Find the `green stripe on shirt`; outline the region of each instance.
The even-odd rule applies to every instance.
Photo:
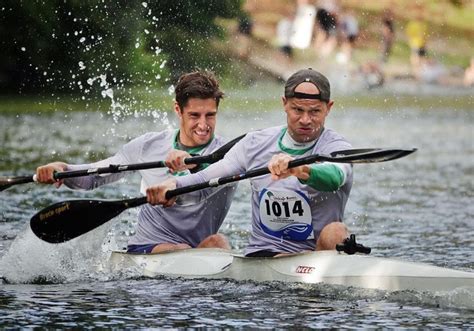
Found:
[[[278,140],[278,145],[281,151],[282,151],[290,155],[303,155],[314,147],[317,141],[316,139],[312,145],[305,148],[298,149],[290,148],[284,145],[283,143],[283,139],[286,133],[287,133],[287,129],[286,127],[282,129],[282,130]]]
[[[177,150],[181,150],[187,152],[192,155],[194,154],[198,154],[206,147],[211,143],[214,138],[214,134],[212,134],[212,136],[210,140],[205,144],[197,146],[191,147],[186,146],[182,144],[179,140],[179,135],[180,131],[176,130],[173,140],[173,148]]]
[[[313,188],[319,191],[325,192],[329,192],[338,190],[344,183],[344,174],[342,170],[337,166],[333,164],[316,164],[310,166],[310,171],[308,180],[300,180],[301,183],[308,185]]]

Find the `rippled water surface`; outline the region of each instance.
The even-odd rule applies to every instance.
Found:
[[[132,175],[123,181],[91,192],[79,192],[31,184],[16,186],[0,193],[0,293],[0,327],[49,327],[266,327],[395,327],[474,328],[474,289],[441,293],[369,291],[335,286],[271,283],[266,284],[217,280],[145,279],[130,271],[112,275],[103,270],[112,249],[122,248],[134,227],[135,210],[128,211],[99,229],[65,244],[52,245],[39,241],[29,230],[28,221],[36,211],[54,202],[72,198],[118,198],[138,196],[139,177]],[[335,105],[326,125],[346,136],[357,147],[418,147],[417,153],[403,159],[381,164],[356,165],[354,185],[346,211],[346,223],[359,240],[372,248],[375,256],[392,257],[464,270],[474,270],[474,207],[473,203],[474,147],[472,102],[464,108],[437,107],[434,100],[431,107],[391,103],[379,109]],[[32,173],[37,165],[58,159],[78,163],[92,161],[113,153],[126,141],[145,132],[174,126],[173,116],[129,116],[115,123],[110,116],[95,112],[63,112],[59,110],[48,114],[0,114],[0,175],[24,175]],[[246,131],[283,123],[285,114],[277,107],[233,109],[232,92],[222,105],[217,132],[230,139]],[[248,183],[242,182],[222,232],[228,236],[234,249],[241,252],[247,241],[250,211]]]

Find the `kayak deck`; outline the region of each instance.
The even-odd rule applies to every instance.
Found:
[[[424,264],[370,256],[341,254],[334,251],[311,252],[273,258],[248,258],[220,249],[208,248],[206,249],[193,249],[154,254],[133,254],[115,251],[111,255],[110,264],[111,272],[116,272],[128,268],[136,268],[146,277],[166,276],[192,278],[224,279],[262,281],[266,282],[273,281],[311,283],[322,283],[392,291],[412,289],[423,291],[441,291],[452,290],[462,287],[474,287],[474,272],[461,271]]]

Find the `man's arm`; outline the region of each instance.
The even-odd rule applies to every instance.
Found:
[[[54,173],[57,172],[82,170],[86,169],[102,167],[106,167],[112,164],[119,164],[123,163],[120,157],[115,156],[95,163],[76,165],[72,165],[62,162],[53,162],[37,168],[36,173],[36,177],[38,182],[46,184],[55,184],[57,188],[63,184],[72,189],[76,189],[91,190],[105,184],[116,181],[123,177],[125,174],[121,173],[97,175],[83,176],[58,180],[54,180]]]
[[[143,143],[146,138],[145,134],[143,136],[136,138],[123,146],[118,153],[111,157],[94,163],[74,165],[61,162],[55,162],[42,166],[38,167],[36,173],[38,182],[48,184],[55,183],[58,188],[63,183],[68,187],[74,189],[92,190],[102,185],[116,181],[125,176],[124,173],[105,174],[99,175],[84,176],[72,178],[68,178],[63,180],[57,181],[53,177],[55,172],[71,171],[88,169],[92,168],[107,167],[112,164],[128,164],[139,160],[142,150]]]
[[[345,184],[346,179],[351,171],[351,166],[346,164],[324,163],[308,165],[304,165],[293,168],[288,168],[288,163],[294,159],[288,155],[283,153],[273,156],[269,163],[268,167],[271,173],[273,181],[286,178],[290,176],[296,176],[302,183],[306,184],[319,191],[335,191]]]
[[[245,140],[249,137],[246,136],[229,150],[223,159],[213,164],[197,173],[173,178],[153,187],[148,188],[147,191],[148,202],[152,204],[161,204],[165,206],[169,206],[173,204],[176,199],[171,199],[168,201],[165,197],[166,192],[172,189],[196,184],[209,181],[214,178],[228,176],[240,173],[246,170],[243,160],[245,154],[246,156],[245,147],[249,143]],[[201,199],[205,199],[211,190],[200,190]]]

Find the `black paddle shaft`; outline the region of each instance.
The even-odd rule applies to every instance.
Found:
[[[166,167],[165,161],[153,161],[151,162],[124,165],[116,164],[112,164],[108,166],[102,167],[68,171],[54,173],[53,176],[55,180],[102,174],[106,174],[149,169],[156,168],[162,168]],[[243,134],[227,143],[212,153],[207,155],[200,155],[191,157],[184,159],[184,164],[197,164],[214,163],[222,159],[229,150],[247,134]],[[0,177],[0,192],[12,186],[20,184],[31,183],[35,181],[35,175],[30,175],[28,176],[6,177]]]
[[[290,161],[287,168],[292,168],[311,163],[327,161],[337,163],[364,163],[383,162],[400,158],[412,153],[417,149],[353,149],[349,150],[344,150],[331,153],[331,156],[316,154]],[[192,192],[210,187],[214,187],[246,179],[265,175],[271,172],[267,167],[247,171],[245,173],[212,179],[207,182],[196,184],[167,191],[165,197],[168,199],[183,194]]]
[[[106,167],[60,172],[54,174],[54,178],[57,180],[61,179],[100,174],[116,173],[130,171],[142,170],[167,167],[164,161],[154,161],[150,162],[124,165],[110,165]],[[227,143],[212,153],[207,155],[199,155],[186,158],[182,161],[186,164],[195,164],[214,163],[222,159],[229,150],[247,134],[243,134]]]

